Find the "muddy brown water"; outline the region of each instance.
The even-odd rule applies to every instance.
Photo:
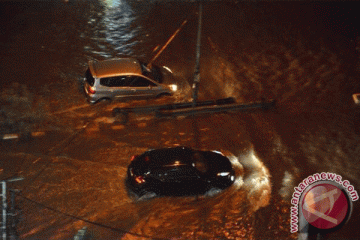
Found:
[[[357,26],[352,23],[351,6],[304,3],[241,3],[234,1],[204,3],[201,57],[201,79],[199,99],[215,99],[233,96],[240,102],[258,101],[261,97],[277,99],[277,108],[269,111],[236,112],[158,120],[144,116],[136,118],[127,125],[115,125],[106,109],[110,109],[111,105],[87,106],[79,85],[88,60],[130,56],[149,60],[186,18],[188,23],[155,63],[168,67],[180,81],[191,85],[194,69],[197,20],[197,4],[190,1],[163,2],[119,1],[68,1],[45,2],[1,2],[1,31],[0,36],[2,89],[11,88],[13,82],[26,85],[34,99],[45,99],[47,111],[60,113],[50,135],[27,142],[3,142],[1,148],[1,178],[22,174],[29,180],[17,185],[27,199],[20,198],[23,217],[18,226],[19,235],[24,239],[69,239],[82,227],[87,226],[91,235],[97,239],[140,239],[144,238],[189,239],[296,239],[298,235],[290,233],[290,202],[293,190],[305,177],[318,172],[333,172],[348,180],[359,191],[359,109],[354,106],[350,95],[360,90],[356,69],[357,57],[355,49]],[[222,192],[212,191],[201,197],[170,197],[137,199],[126,191],[123,181],[131,156],[151,148],[170,147],[178,144],[197,148],[222,150],[230,155],[237,173],[235,184]],[[359,203],[355,202],[351,220],[339,231],[326,235],[325,239],[356,239],[359,234]],[[189,100],[192,95],[187,89],[173,99],[155,100],[156,103]],[[71,138],[92,115],[97,117],[85,130]],[[147,103],[141,101],[132,103],[110,103],[116,105],[127,106]],[[348,17],[343,22],[331,17],[347,13]],[[54,124],[54,118],[46,124]]]

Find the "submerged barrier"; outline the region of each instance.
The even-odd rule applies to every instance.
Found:
[[[182,116],[199,114],[210,113],[222,112],[233,111],[241,111],[261,108],[262,109],[268,109],[274,106],[275,104],[275,100],[273,100],[266,102],[264,101],[251,103],[241,104],[232,104],[209,106],[198,107],[186,109],[176,110],[166,110],[157,112],[156,115],[158,117],[163,117]]]
[[[197,103],[191,102],[181,103],[161,105],[155,105],[142,107],[124,108],[114,108],[112,111],[113,116],[121,120],[120,123],[127,123],[129,119],[129,114],[147,114],[154,113],[156,117],[167,117],[185,115],[191,115],[207,113],[211,113],[231,111],[235,111],[260,108],[265,109],[269,109],[275,105],[275,100],[266,101],[264,100],[257,102],[240,104],[236,104],[235,98],[231,97],[229,98],[196,102]]]

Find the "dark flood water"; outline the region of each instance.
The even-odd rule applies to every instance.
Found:
[[[104,112],[116,105],[125,106],[147,103],[141,102],[92,106],[87,104],[79,86],[88,60],[130,56],[149,61],[186,18],[187,23],[175,39],[156,61],[156,65],[165,66],[185,85],[191,85],[194,71],[198,4],[191,1],[68,1],[26,1],[0,2],[1,91],[16,91],[15,83],[26,86],[35,102],[42,102],[52,118],[44,126],[54,131],[54,135],[38,139],[30,143],[4,143],[1,149],[2,162],[0,179],[19,173],[33,180],[18,185],[25,197],[43,205],[22,199],[23,218],[17,230],[22,239],[69,239],[85,225],[95,239],[141,239],[145,238],[186,239],[298,239],[297,234],[290,234],[290,202],[294,187],[312,173],[333,172],[348,180],[359,191],[360,132],[358,123],[360,112],[353,103],[351,95],[360,91],[357,69],[356,36],[360,35],[354,5],[347,3],[287,3],[219,1],[205,3],[203,7],[203,26],[202,31],[200,100],[236,97],[238,103],[256,101],[262,97],[277,99],[277,109],[268,111],[237,112],[162,120],[140,117],[127,125],[113,126],[113,121]],[[131,156],[151,148],[170,147],[178,144],[196,148],[222,150],[230,155],[237,175],[234,185],[222,192],[212,191],[201,197],[170,197],[137,199],[127,193],[123,182]],[[360,205],[355,201],[351,220],[339,231],[326,235],[324,239],[357,239],[359,235]],[[76,132],[92,116],[96,116],[95,120],[66,147],[55,153],[50,148],[58,145],[69,134]],[[188,88],[172,99],[156,100],[156,103],[190,100],[191,94]],[[9,161],[16,162],[16,167],[10,167]]]

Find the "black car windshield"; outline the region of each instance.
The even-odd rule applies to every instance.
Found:
[[[159,83],[162,83],[163,79],[162,80],[162,75],[160,70],[159,67],[155,66],[154,65],[149,68],[148,68],[146,63],[140,62],[141,67],[142,71],[142,74],[155,81]]]
[[[199,171],[203,173],[205,173],[209,170],[209,166],[207,161],[203,155],[199,152],[194,152],[193,155],[193,166]]]

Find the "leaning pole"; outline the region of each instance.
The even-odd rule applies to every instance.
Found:
[[[192,86],[193,92],[193,108],[194,106],[195,108],[198,95],[198,90],[200,79],[200,55],[201,39],[201,35],[202,15],[202,3],[200,2],[199,8],[199,12],[198,29],[197,36],[196,55],[196,60],[194,77],[194,81]]]

